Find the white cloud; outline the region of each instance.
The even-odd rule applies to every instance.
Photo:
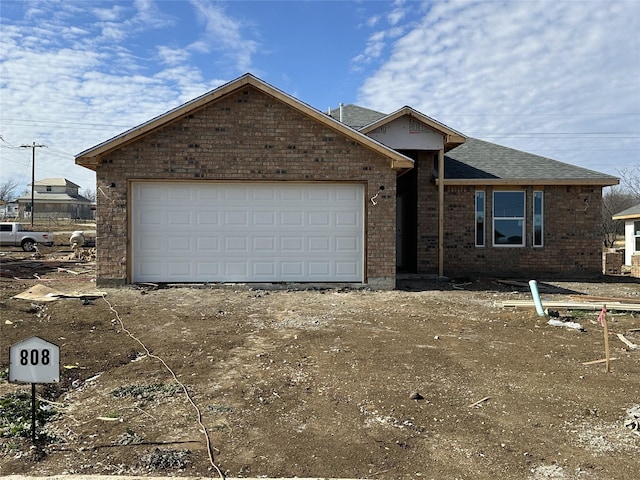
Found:
[[[594,152],[594,143],[587,147],[587,132],[632,131],[635,136],[614,139],[618,146],[624,144],[638,155],[625,161],[640,163],[640,35],[640,3],[632,1],[576,2],[563,0],[552,3],[543,1],[500,2],[494,1],[469,2],[465,1],[437,2],[391,46],[392,51],[381,66],[363,83],[359,93],[360,103],[382,111],[390,112],[405,104],[411,105],[453,127],[474,136],[518,147],[525,145],[545,155],[593,168],[602,168],[602,159],[608,152]],[[579,155],[580,148],[587,148],[593,155]],[[537,138],[523,135],[536,132],[542,134]],[[574,154],[566,149],[571,140]],[[614,173],[607,164],[607,173]]]
[[[173,48],[168,46],[158,45],[156,49],[162,63],[169,65],[177,65],[186,62],[191,56],[189,52],[183,48]]]
[[[123,6],[115,5],[110,8],[94,8],[90,11],[101,21],[114,21],[118,20],[124,11]]]
[[[243,30],[246,26],[240,21],[227,15],[222,7],[207,0],[191,0],[191,4],[195,7],[200,20],[205,26],[205,31],[201,38],[190,45],[189,49],[202,53],[207,53],[215,51],[224,53],[227,58],[233,59],[235,68],[241,72],[247,71],[251,64],[252,56],[257,52],[258,44],[253,40],[246,38],[243,34]]]
[[[37,150],[37,177],[64,176],[85,188],[95,188],[95,174],[74,164],[74,155],[224,83],[220,78],[204,79],[201,69],[190,62],[191,52],[175,38],[168,37],[176,46],[154,45],[135,50],[131,44],[151,31],[171,27],[175,20],[158,11],[154,2],[138,1],[120,8],[114,6],[99,10],[81,10],[76,2],[34,3],[26,16],[14,22],[4,22],[0,35],[0,121],[2,138],[15,145],[36,141],[50,147]],[[22,150],[10,149],[4,142],[0,151],[2,178],[13,177],[26,186],[30,181],[30,157]],[[236,49],[239,60],[233,63],[247,67],[250,59]],[[243,44],[239,30],[228,40]],[[203,38],[211,38],[208,30],[203,33]],[[229,17],[226,26],[234,23]]]

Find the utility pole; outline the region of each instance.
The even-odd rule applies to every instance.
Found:
[[[30,145],[20,145],[20,148],[32,148],[32,172],[31,195],[31,227],[33,230],[34,224],[34,219],[35,207],[34,203],[35,171],[35,152],[36,148],[46,147],[46,145],[40,144],[36,144],[35,141]]]

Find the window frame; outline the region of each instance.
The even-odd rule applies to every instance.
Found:
[[[526,190],[494,190],[492,196],[492,224],[493,230],[492,237],[493,247],[500,248],[521,248],[526,246]],[[506,216],[508,215],[500,216],[496,215],[496,207],[500,202],[496,202],[496,196],[500,194],[513,194],[516,193],[521,194],[522,202],[521,215],[517,216]],[[496,222],[502,222],[520,222],[520,243],[500,243],[496,242]]]
[[[532,246],[535,248],[539,248],[544,247],[544,190],[534,190],[532,197]],[[536,229],[539,223],[540,236],[539,241],[537,238]],[[536,200],[538,196],[540,203],[538,212],[538,206]]]
[[[477,190],[475,193],[475,247],[486,247],[486,194],[484,190]],[[480,198],[482,203],[481,208],[479,208]]]

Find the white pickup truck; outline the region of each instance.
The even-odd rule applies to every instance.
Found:
[[[28,231],[21,223],[5,222],[0,222],[0,246],[20,246],[26,252],[30,252],[35,250],[35,245],[39,244],[47,246],[53,246],[53,232],[48,232]]]

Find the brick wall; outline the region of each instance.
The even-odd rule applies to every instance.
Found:
[[[601,188],[589,186],[548,186],[544,187],[512,186],[508,189],[526,190],[526,247],[502,247],[496,248],[492,246],[492,187],[447,186],[445,190],[445,256],[444,272],[446,276],[484,275],[527,278],[537,276],[565,278],[576,277],[593,277],[602,274],[601,201]],[[426,220],[419,235],[418,268],[423,273],[437,273],[437,185],[426,183],[428,174],[423,172],[420,179],[422,190],[419,206],[422,212],[418,218]],[[534,190],[544,190],[544,247],[532,247],[532,195]],[[484,189],[486,202],[485,247],[475,247],[475,193],[477,189]]]
[[[636,255],[632,255],[631,260],[632,262],[630,276],[636,278],[640,278],[640,255],[638,254],[634,254]]]
[[[99,284],[125,284],[128,279],[128,248],[129,182],[133,180],[254,181],[337,181],[361,182],[366,185],[368,199],[376,193],[381,185],[385,187],[375,206],[367,201],[366,275],[368,283],[383,288],[393,288],[395,284],[395,213],[396,173],[390,167],[390,161],[379,154],[352,141],[252,87],[248,86],[210,105],[183,117],[107,155],[97,170],[97,240],[98,244],[97,275]]]

